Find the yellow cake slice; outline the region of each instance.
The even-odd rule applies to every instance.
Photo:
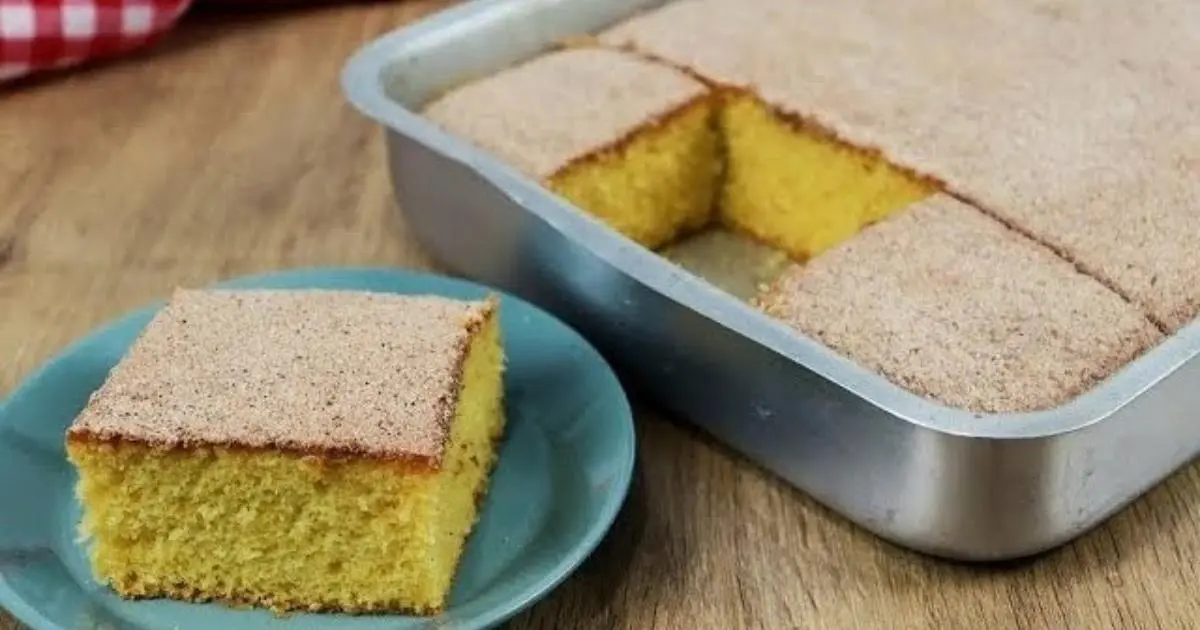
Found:
[[[705,85],[676,70],[624,53],[600,48],[574,47],[553,51],[452,90],[425,106],[424,114],[436,124],[486,150],[544,183],[548,188],[643,246],[655,249],[709,223],[722,168],[715,102]]]
[[[468,302],[429,296],[403,296],[342,291],[187,291],[179,291],[152,321],[68,430],[67,451],[79,474],[78,495],[83,508],[82,533],[90,542],[89,558],[96,577],[126,598],[165,597],[197,601],[218,600],[285,610],[432,613],[443,611],[466,540],[472,530],[503,430],[503,351],[496,300]]]

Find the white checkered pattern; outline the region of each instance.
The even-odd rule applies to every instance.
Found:
[[[77,65],[86,62],[119,55],[149,45],[170,29],[190,4],[191,0],[0,0],[0,82],[47,70]]]

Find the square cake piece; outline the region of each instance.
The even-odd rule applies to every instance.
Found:
[[[96,577],[126,598],[165,597],[196,601],[218,600],[285,610],[433,613],[443,610],[465,542],[473,528],[504,427],[502,374],[505,361],[495,299],[470,302],[434,297],[331,291],[183,291],[159,312],[67,431],[67,454],[79,472],[78,495],[83,507],[82,535],[90,539],[89,557]]]
[[[764,310],[863,366],[916,393],[949,406],[983,413],[1026,412],[1051,408],[1081,394],[1162,339],[1161,333],[1143,313],[1039,244],[1020,235],[973,208],[942,194],[873,226],[815,260],[786,272],[758,301]]]
[[[424,113],[432,122],[490,152],[543,183],[549,189],[645,247],[658,248],[705,225],[710,219],[721,170],[720,143],[715,124],[716,105],[707,86],[681,72],[619,51],[582,47],[552,51],[452,90],[427,105]]]

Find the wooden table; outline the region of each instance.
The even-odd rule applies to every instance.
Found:
[[[47,357],[100,322],[182,285],[200,285],[231,275],[309,264],[377,264],[428,267],[393,205],[378,132],[344,103],[336,78],[344,60],[361,43],[447,3],[417,1],[261,15],[197,16],[152,54],[0,95],[0,392],[6,392]],[[512,624],[517,628],[715,628],[1179,628],[1199,626],[1200,476],[1194,468],[1177,476],[1090,535],[1046,557],[1002,567],[966,567],[930,560],[880,542],[696,433],[643,407],[639,412],[640,466],[631,499],[607,541],[571,580]],[[12,630],[17,624],[0,612],[0,630]]]

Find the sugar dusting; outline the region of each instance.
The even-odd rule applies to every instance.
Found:
[[[341,291],[216,291],[180,290],[151,323],[70,428],[71,435],[90,439],[139,441],[166,448],[217,445],[394,458],[414,457],[440,461],[470,331],[495,307],[491,302],[462,302],[434,296],[409,296]]]

